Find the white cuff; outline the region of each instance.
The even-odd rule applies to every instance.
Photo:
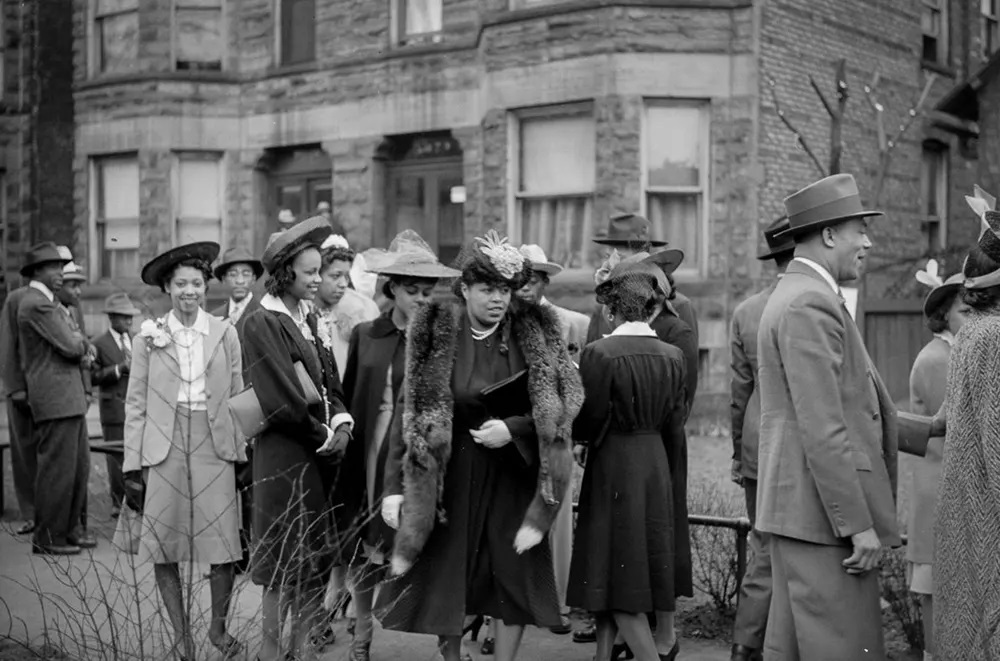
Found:
[[[397,495],[390,495],[384,496],[382,500],[383,506],[391,506],[393,507],[403,502],[404,497],[401,493]]]
[[[338,413],[331,417],[329,427],[335,431],[343,424],[347,424],[349,431],[353,432],[355,422],[351,414],[346,412]]]

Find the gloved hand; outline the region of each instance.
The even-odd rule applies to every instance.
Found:
[[[512,439],[511,433],[508,427],[502,420],[494,419],[489,419],[478,429],[469,431],[474,441],[490,449],[497,449],[502,447],[509,443]]]
[[[11,394],[10,397],[14,406],[19,410],[23,412],[30,413],[30,407],[29,405],[26,391],[22,390]]]
[[[404,497],[403,495],[389,495],[382,498],[381,512],[381,516],[389,527],[398,531],[400,520],[400,515]]]
[[[341,456],[352,438],[352,435],[347,424],[342,424],[334,431],[327,427],[327,438],[323,445],[317,450],[317,454],[324,456]]]
[[[731,480],[736,484],[743,487],[744,478],[741,472],[741,462],[738,460],[733,460],[731,468]]]
[[[126,504],[133,512],[142,513],[144,504],[145,490],[145,476],[141,470],[127,472],[123,476],[123,482],[125,490],[125,498]]]

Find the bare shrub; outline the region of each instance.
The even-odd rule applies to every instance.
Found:
[[[714,607],[721,613],[734,610],[740,577],[738,572],[736,546],[737,532],[729,528],[692,525],[690,530],[693,568],[693,582],[696,589],[709,597]],[[689,485],[688,500],[689,513],[694,514],[723,517],[737,517],[742,515],[741,503],[735,495],[714,485],[701,483]]]
[[[888,607],[883,609],[883,622],[886,629],[897,627],[911,649],[920,650],[924,648],[923,624],[921,610],[916,595],[909,590],[907,563],[905,556],[905,547],[885,552],[880,568],[881,596]]]

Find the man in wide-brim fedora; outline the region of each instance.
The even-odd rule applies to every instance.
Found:
[[[794,255],[795,241],[789,237],[779,237],[789,226],[788,218],[784,216],[763,230],[766,247],[758,256],[760,261],[773,260],[778,271],[776,280],[763,290],[752,295],[737,305],[733,313],[730,336],[731,358],[731,431],[734,451],[732,470],[733,480],[744,489],[746,507],[751,525],[756,523],[757,474],[760,420],[760,393],[757,383],[758,362],[757,357],[758,331],[761,317],[767,302]],[[731,661],[754,661],[760,659],[771,598],[771,572],[768,534],[753,529],[748,540],[752,553],[741,586],[734,628]]]
[[[31,414],[36,446],[34,553],[63,555],[79,553],[82,547],[94,547],[97,541],[86,531],[84,523],[89,472],[89,448],[85,416],[88,404],[81,372],[81,362],[90,353],[90,346],[82,334],[71,329],[68,319],[57,303],[54,292],[62,287],[64,266],[68,262],[54,243],[43,243],[30,248],[20,273],[30,280],[27,291],[21,299],[17,312],[19,355],[25,378],[27,401]]]
[[[891,399],[866,350],[862,337],[843,301],[839,284],[858,279],[871,244],[868,234],[868,220],[882,213],[864,208],[853,176],[841,173],[821,180],[784,199],[790,227],[782,235],[795,241],[794,258],[766,304],[758,333],[759,384],[761,403],[757,529],[771,535],[773,591],[764,644],[764,658],[819,661],[885,657],[881,618],[878,564],[883,546],[900,545],[895,503],[897,456],[896,413]]]

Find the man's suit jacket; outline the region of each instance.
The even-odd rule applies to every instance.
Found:
[[[172,342],[163,348],[149,346],[141,334],[133,339],[132,362],[126,400],[125,445],[123,471],[138,470],[142,467],[157,465],[166,458],[172,444],[181,381],[179,360],[176,346]],[[228,400],[243,390],[241,350],[235,326],[210,315],[208,336],[204,338],[205,384],[209,422],[213,445],[218,457],[227,461],[246,462],[245,441],[238,437],[228,406]]]
[[[51,301],[41,292],[33,288],[28,288],[18,306],[17,318],[19,333],[18,346],[21,365],[24,370],[29,404],[34,422],[39,422],[85,415],[88,407],[81,371],[81,358],[86,354],[88,345],[82,334],[73,331],[59,303]]]
[[[770,296],[761,318],[758,345],[761,410],[757,528],[762,531],[819,544],[834,545],[849,543],[848,537],[873,527],[884,545],[900,544],[895,503],[897,464],[896,410],[870,359],[857,326],[829,284],[809,266],[794,260]]]
[[[736,307],[733,314],[730,337],[731,355],[731,431],[734,450],[733,459],[739,463],[740,475],[753,481],[757,479],[758,454],[760,419],[760,392],[756,386],[758,363],[757,355],[758,331],[764,308],[775,286],[771,286],[747,298]]]
[[[234,324],[237,332],[237,336],[242,347],[244,339],[244,330],[246,321],[252,313],[260,308],[260,303],[261,295],[255,291],[250,301],[238,321]],[[227,299],[225,303],[211,312],[212,315],[224,320],[229,321],[230,299]],[[249,365],[243,365],[243,376],[244,384],[249,384]]]
[[[25,285],[8,293],[0,314],[0,379],[4,395],[9,396],[17,392],[26,391],[26,380],[19,354],[19,331],[17,318],[19,305],[28,289]]]
[[[129,373],[121,373],[119,367],[125,359],[124,353],[109,329],[94,341],[97,354],[93,367],[93,383],[100,387],[99,409],[101,425],[123,425],[125,421],[125,401],[129,380]]]
[[[546,303],[557,315],[561,324],[562,338],[569,349],[571,358],[578,363],[582,350],[586,343],[589,322],[589,318],[584,314],[549,303],[546,299]]]

